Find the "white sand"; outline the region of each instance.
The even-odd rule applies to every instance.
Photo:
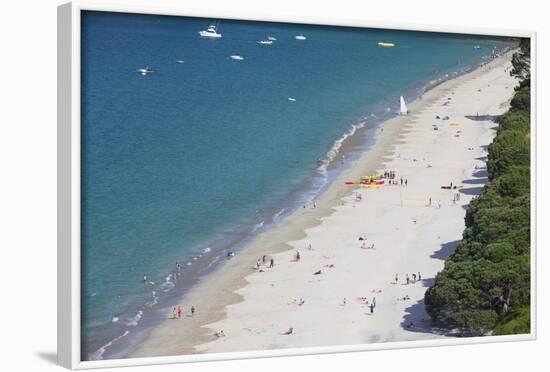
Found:
[[[454,249],[464,230],[465,207],[486,182],[485,162],[486,148],[494,136],[496,123],[469,119],[467,115],[498,115],[506,111],[516,83],[508,71],[510,53],[471,73],[444,83],[425,94],[423,99],[410,106],[412,114],[383,123],[384,131],[378,133],[376,146],[355,163],[318,199],[316,208],[301,209],[273,229],[263,234],[217,271],[203,280],[181,302],[187,309],[192,303],[198,309],[195,317],[182,320],[167,320],[157,328],[132,356],[152,356],[351,344],[428,339],[444,336],[436,332],[423,306],[424,293],[444,264],[444,260]],[[343,185],[344,180],[352,180],[376,170],[391,169],[408,181],[408,186],[385,185],[378,190]],[[262,254],[272,254],[276,267],[260,272],[251,269]],[[451,182],[464,185],[457,203],[452,202],[454,191],[440,189]],[[358,301],[357,297],[376,298],[376,306],[372,315],[368,306]],[[407,286],[405,275],[420,272],[423,280]],[[376,249],[361,249],[360,235],[367,235],[366,246],[374,244]],[[222,329],[227,337],[217,338],[212,335]],[[299,262],[292,261],[297,250],[302,254]],[[293,335],[280,335],[290,327],[294,329]],[[435,115],[449,116],[451,120],[436,120]],[[301,298],[306,302],[301,306],[290,303]],[[361,194],[362,201],[355,201],[355,193]],[[431,124],[437,124],[440,130],[434,131]],[[393,283],[396,272],[400,283]],[[319,275],[312,275],[318,270],[323,272]],[[413,328],[405,327],[412,322]]]

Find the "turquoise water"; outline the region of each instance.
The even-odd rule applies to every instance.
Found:
[[[496,45],[499,50],[507,46],[499,40],[472,36],[222,20],[218,28],[224,37],[216,40],[202,38],[197,34],[215,20],[191,18],[84,12],[82,18],[82,359],[124,357],[163,315],[161,309],[171,305],[197,278],[215,267],[213,263],[225,260],[228,251],[236,251],[248,238],[272,225],[324,187],[330,180],[334,143],[354,126],[372,127],[384,118],[395,114],[401,93],[411,99],[436,80],[462,72],[483,61]],[[177,261],[183,265],[182,275],[177,281],[172,275]],[[143,76],[135,71],[148,65],[156,72]],[[256,43],[268,36],[278,38],[271,46]],[[395,41],[395,48],[380,48],[377,41]],[[227,58],[235,53],[245,58],[241,62]],[[297,34],[304,34],[308,40],[295,40]],[[368,131],[361,136],[361,143],[368,141]]]

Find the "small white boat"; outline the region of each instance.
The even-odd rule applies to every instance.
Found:
[[[476,45],[475,44],[474,49],[481,49],[481,46],[480,45]]]
[[[222,34],[217,32],[217,26],[215,25],[211,25],[205,30],[199,31],[199,35],[202,37],[215,38],[221,38],[222,36]]]
[[[307,38],[303,35],[296,35],[295,38],[297,40],[306,40]]]
[[[233,60],[237,60],[240,61],[244,60],[244,57],[243,57],[239,55],[231,55],[229,58]]]
[[[405,101],[403,96],[400,96],[400,112],[399,110],[400,115],[407,115],[408,111]]]
[[[135,70],[139,73],[144,76],[149,74],[155,72],[154,70],[149,67],[144,67],[146,68],[142,68]]]
[[[259,44],[266,45],[270,45],[274,42],[270,40],[262,40],[257,43]]]
[[[288,101],[295,102],[296,102],[296,98],[292,97],[288,97]]]
[[[176,60],[176,63],[181,64],[185,63],[184,62],[184,60]]]
[[[275,41],[278,39],[274,38],[276,37],[270,36],[266,38],[271,41]]]

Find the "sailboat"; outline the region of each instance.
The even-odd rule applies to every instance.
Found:
[[[400,112],[399,110],[400,115],[407,115],[408,111],[405,101],[403,96],[400,96]]]
[[[205,30],[199,31],[199,35],[203,37],[216,38],[221,38],[222,36],[222,34],[217,32],[217,29],[219,25],[219,22],[217,22],[216,25],[211,25]]]

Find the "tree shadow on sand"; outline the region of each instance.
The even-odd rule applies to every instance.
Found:
[[[445,260],[455,251],[457,247],[460,242],[460,240],[457,240],[453,241],[441,244],[441,246],[439,250],[433,253],[430,257],[431,258],[442,260]]]
[[[425,307],[424,300],[421,300],[416,303],[406,308],[404,317],[400,324],[403,329],[410,332],[414,332],[438,335],[446,335],[450,333],[448,329],[436,326],[426,311]]]
[[[466,118],[473,121],[488,121],[497,122],[500,117],[500,115],[466,115],[465,118]]]
[[[488,179],[489,178],[473,178],[475,179],[470,179],[462,181],[463,184],[483,184],[483,185],[487,183]]]
[[[488,178],[488,173],[486,169],[480,169],[473,173],[472,176],[476,178]]]

